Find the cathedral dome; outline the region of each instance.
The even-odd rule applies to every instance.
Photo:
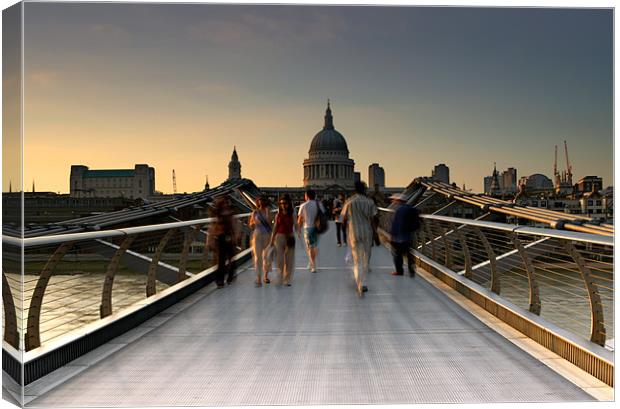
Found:
[[[328,104],[325,116],[325,124],[323,129],[314,136],[311,143],[309,152],[310,154],[329,151],[347,154],[349,153],[346,141],[343,135],[334,129],[332,115],[329,102]]]
[[[322,130],[315,135],[311,143],[310,150],[311,153],[322,151],[340,151],[348,153],[348,148],[345,140],[342,134],[335,130]]]

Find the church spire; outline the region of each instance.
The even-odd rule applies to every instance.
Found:
[[[241,165],[239,161],[237,152],[236,151],[236,146],[235,146],[228,166],[229,170],[229,175],[228,179],[240,179],[241,177]]]
[[[238,159],[238,155],[236,151],[236,146],[235,144],[231,158],[231,160],[237,161]]]
[[[494,167],[490,189],[491,196],[492,195],[496,195],[500,193],[501,186],[500,183],[499,178],[499,174],[497,171],[496,166],[496,162],[494,162]]]
[[[325,117],[325,121],[324,130],[334,130],[333,119],[331,110],[330,105],[330,100],[328,99],[326,112]]]

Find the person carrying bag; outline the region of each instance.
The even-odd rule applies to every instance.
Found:
[[[271,268],[271,263],[268,258],[268,251],[270,240],[272,233],[271,221],[269,209],[269,199],[265,196],[261,196],[258,200],[258,208],[252,212],[249,222],[250,228],[253,228],[252,241],[251,245],[252,249],[254,265],[256,272],[256,280],[255,282],[258,287],[262,286],[262,280],[268,285],[270,281],[268,274]]]
[[[281,196],[278,202],[278,212],[275,219],[275,223],[271,237],[270,244],[275,247],[275,253],[276,261],[281,277],[281,284],[291,287],[291,282],[293,277],[294,267],[295,238],[294,233],[297,225],[294,215],[294,211],[290,197],[288,194]]]

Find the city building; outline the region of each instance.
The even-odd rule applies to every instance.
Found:
[[[233,150],[233,152],[231,156],[231,159],[228,165],[229,173],[228,180],[235,179],[241,179],[241,166],[236,149],[236,145]]]
[[[303,161],[304,175],[303,182],[304,188],[321,189],[331,188],[336,189],[349,190],[353,188],[354,180],[354,161],[349,158],[349,152],[346,140],[343,135],[334,128],[332,113],[329,100],[324,119],[324,128],[316,134],[312,140],[309,151],[309,157]]]
[[[582,214],[594,219],[600,219],[604,220],[608,217],[607,212],[607,204],[608,198],[600,192],[595,184],[593,190],[590,191],[583,194],[579,200],[581,211]]]
[[[533,174],[533,175],[521,177],[519,180],[519,185],[523,185],[527,191],[532,192],[542,192],[551,193],[554,189],[553,183],[550,178],[544,175],[540,174]]]
[[[517,171],[514,167],[509,167],[506,171],[502,172],[500,183],[500,188],[503,193],[508,194],[512,194],[516,193],[517,189]]]
[[[579,180],[575,186],[575,193],[580,196],[593,191],[593,190],[602,191],[603,189],[603,182],[601,177],[595,176],[585,176]]]
[[[53,192],[23,192],[2,193],[2,205],[3,223],[19,225],[22,220],[20,215],[23,208],[24,224],[39,223],[53,223],[88,216],[95,214],[116,211],[143,202],[139,199],[131,199],[127,197],[72,197],[68,194],[60,194]]]
[[[70,197],[122,197],[131,199],[140,198],[146,198],[155,194],[155,169],[145,164],[136,164],[134,169],[118,169],[92,170],[83,165],[72,165],[70,176]]]
[[[380,167],[378,163],[374,163],[369,166],[368,173],[368,188],[375,190],[379,190],[385,187],[385,175],[384,168]]]
[[[516,168],[510,167],[506,170],[500,173],[496,167],[496,163],[494,163],[494,169],[492,175],[484,177],[484,193],[488,195],[493,195],[497,196],[504,195],[511,195],[516,193],[518,189],[517,182],[517,172]]]
[[[361,172],[356,172],[358,171],[354,172],[354,182],[360,182],[361,180]]]
[[[436,165],[432,171],[432,178],[434,181],[443,182],[447,184],[450,184],[449,170],[449,167],[442,163],[443,164],[440,164]]]
[[[491,184],[493,180],[493,176],[485,176],[483,182],[483,186],[484,186],[483,190],[484,194],[490,194],[491,188]]]

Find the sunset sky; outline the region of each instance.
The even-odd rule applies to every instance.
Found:
[[[94,169],[132,168],[137,163],[147,163],[156,169],[156,190],[172,192],[172,168],[176,171],[178,191],[202,190],[207,173],[212,187],[224,181],[233,146],[237,147],[243,175],[261,186],[302,186],[303,164],[313,137],[322,127],[327,98],[331,98],[335,128],[346,137],[352,159],[366,181],[368,166],[375,161],[385,168],[387,186],[406,186],[414,177],[429,175],[434,164],[448,164],[452,181],[480,192],[484,175],[490,174],[496,161],[499,170],[516,166],[519,177],[540,172],[552,178],[554,144],[559,146],[561,170],[564,166],[563,141],[567,139],[575,180],[586,175],[602,176],[605,186],[613,184],[613,11],[609,10],[434,8],[408,7],[353,7],[127,4],[91,4],[25,3],[24,183],[28,191],[35,179],[37,190],[68,192],[70,165],[82,164]],[[12,173],[4,171],[5,191]]]

